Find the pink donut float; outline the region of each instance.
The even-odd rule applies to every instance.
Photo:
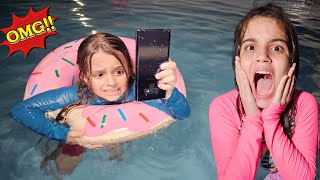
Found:
[[[101,105],[97,106],[89,105],[80,105],[70,110],[67,116],[67,123],[70,127],[70,129],[86,129],[86,135],[81,139],[83,143],[100,144],[110,144],[128,141],[143,137],[168,126],[175,120],[165,113],[155,108],[140,102],[134,101],[128,103],[117,105]],[[24,100],[42,92],[58,88],[74,85],[76,84],[78,79],[79,69],[76,63],[77,57],[77,51],[79,46],[83,39],[79,39],[65,44],[55,49],[42,59],[33,71],[28,80],[24,96]],[[120,37],[127,47],[134,66],[135,66],[135,52],[136,45],[135,40],[128,38]],[[182,76],[177,67],[177,82],[176,87],[182,94],[186,95],[185,85]],[[55,112],[48,112],[46,117],[53,117],[59,110]]]

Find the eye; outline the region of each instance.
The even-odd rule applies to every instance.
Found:
[[[245,50],[250,51],[254,50],[256,48],[252,45],[247,45],[246,47],[245,45]]]
[[[115,74],[119,76],[124,74],[125,73],[124,70],[117,70],[116,69]]]
[[[272,51],[281,52],[285,51],[283,50],[285,49],[280,46],[274,46],[273,48],[272,46]]]
[[[97,73],[93,75],[93,77],[98,79],[103,77],[104,74],[102,73]]]

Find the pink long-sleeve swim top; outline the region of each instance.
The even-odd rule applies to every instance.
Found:
[[[239,94],[237,90],[233,90],[225,94],[218,96],[212,102],[209,109],[209,118],[212,146],[216,163],[218,179],[228,180],[227,179],[247,180],[254,179],[258,166],[259,159],[261,155],[261,148],[262,134],[264,133],[265,142],[272,156],[274,162],[280,174],[284,179],[293,180],[302,180],[314,179],[316,172],[316,158],[318,130],[318,105],[313,95],[309,93],[296,90],[294,95],[296,112],[294,129],[291,140],[285,135],[283,128],[280,122],[280,113],[286,108],[272,102],[268,107],[263,110],[260,115],[242,115],[242,125],[237,109],[237,99]]]

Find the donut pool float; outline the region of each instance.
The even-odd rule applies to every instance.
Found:
[[[71,109],[68,113],[66,118],[66,122],[70,127],[71,130],[76,129],[85,129],[86,133],[81,139],[82,143],[101,144],[111,144],[134,140],[148,135],[168,126],[175,121],[171,116],[156,108],[148,105],[142,102],[133,101],[128,103],[113,105],[80,105]],[[83,39],[72,41],[57,48],[44,57],[35,68],[30,76],[25,89],[24,100],[43,92],[58,88],[69,86],[76,85],[78,79],[79,69],[76,63],[77,59],[77,52],[80,45]],[[135,40],[128,38],[120,37],[125,44],[132,60],[133,68],[135,70],[135,52],[136,44]],[[182,76],[177,67],[177,82],[176,87],[182,94],[186,95],[185,85]],[[53,114],[58,112],[52,112]]]

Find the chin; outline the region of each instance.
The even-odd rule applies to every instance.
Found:
[[[257,106],[262,109],[266,108],[267,107],[268,107],[271,102],[271,100],[269,99],[267,100],[256,100]]]
[[[119,99],[120,97],[121,96],[117,97],[108,97],[104,99],[108,100],[106,101],[113,102]]]

